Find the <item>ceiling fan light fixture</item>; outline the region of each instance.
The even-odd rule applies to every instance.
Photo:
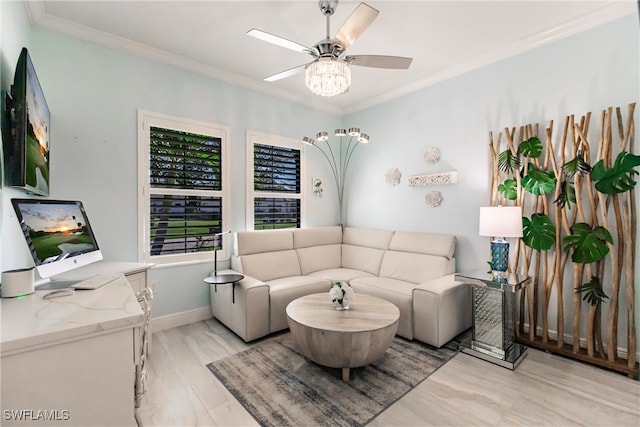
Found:
[[[351,72],[348,64],[344,61],[331,58],[321,58],[309,64],[306,69],[306,84],[310,91],[315,94],[326,97],[330,97],[344,93],[349,87],[351,83]]]

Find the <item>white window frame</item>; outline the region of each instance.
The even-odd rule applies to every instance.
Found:
[[[246,134],[246,185],[247,189],[246,206],[246,229],[254,231],[254,201],[256,197],[277,198],[295,198],[300,199],[300,228],[306,227],[306,181],[306,168],[305,145],[295,139],[251,130],[248,130]],[[254,192],[254,144],[269,145],[279,147],[283,147],[300,150],[300,193],[296,194],[273,192]]]
[[[222,197],[222,231],[229,230],[230,218],[229,214],[230,198],[230,158],[228,146],[231,140],[230,127],[226,126],[142,110],[138,110],[138,185],[139,189],[138,202],[138,258],[141,262],[165,265],[212,262],[214,256],[213,251],[197,252],[181,254],[159,255],[151,256],[150,251],[150,195],[155,194],[175,194],[196,196],[217,197]],[[222,190],[206,190],[151,188],[149,180],[150,156],[150,127],[157,127],[211,136],[221,138]],[[225,238],[222,250],[217,251],[218,260],[227,260],[230,256],[230,240]]]

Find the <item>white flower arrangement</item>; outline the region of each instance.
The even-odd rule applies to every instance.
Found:
[[[329,292],[331,300],[334,305],[335,309],[348,309],[350,301],[354,298],[354,292],[352,287],[346,282],[337,281],[333,283],[333,284]]]

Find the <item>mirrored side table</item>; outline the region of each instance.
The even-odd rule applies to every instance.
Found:
[[[516,368],[526,355],[527,347],[515,342],[515,310],[516,292],[526,286],[531,281],[530,277],[522,277],[512,273],[503,278],[493,277],[491,273],[480,271],[455,274],[455,280],[472,286],[473,333],[471,338],[461,344],[460,348],[462,352],[471,355],[512,370]]]

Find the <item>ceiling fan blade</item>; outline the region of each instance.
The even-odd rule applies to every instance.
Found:
[[[359,66],[379,68],[398,69],[408,69],[412,62],[413,58],[381,55],[354,55],[352,56],[347,56],[344,58],[349,64]]]
[[[307,47],[297,43],[281,37],[256,29],[252,29],[247,32],[247,35],[251,36],[270,43],[302,53],[311,53],[311,49]]]
[[[267,77],[263,79],[264,81],[271,82],[283,79],[289,77],[298,73],[304,70],[306,66],[306,64],[301,65],[278,73]]]
[[[364,3],[361,3],[351,14],[344,23],[336,35],[335,39],[342,47],[344,51],[354,42],[355,42],[376,18],[379,13],[379,11]]]

